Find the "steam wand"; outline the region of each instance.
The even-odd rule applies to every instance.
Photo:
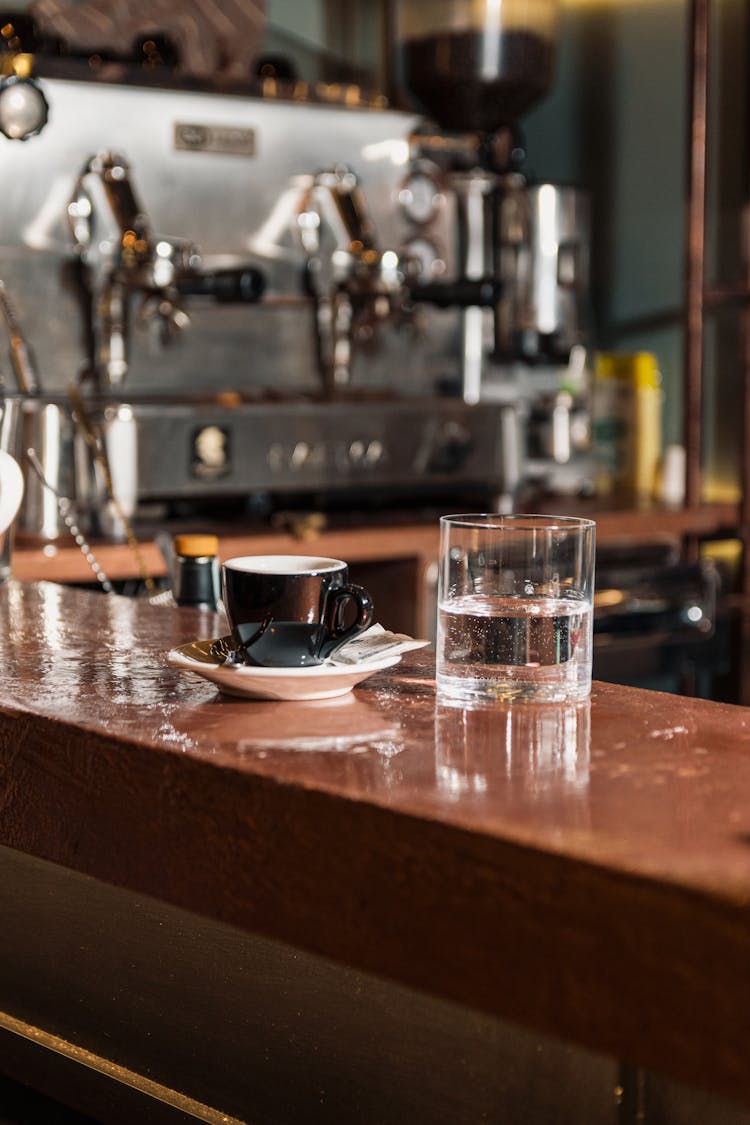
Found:
[[[9,339],[11,363],[19,391],[28,396],[37,396],[40,389],[37,370],[32,353],[23,332],[12,300],[4,282],[0,279],[0,308]]]

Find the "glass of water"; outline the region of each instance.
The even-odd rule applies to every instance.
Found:
[[[595,522],[586,519],[540,515],[467,514],[441,517],[440,565],[438,587],[437,686],[439,694],[466,702],[494,699],[546,702],[575,702],[589,697],[591,685],[595,536]]]

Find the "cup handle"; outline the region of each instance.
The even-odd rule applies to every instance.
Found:
[[[347,584],[332,591],[327,599],[325,621],[328,636],[321,646],[320,656],[326,658],[343,643],[365,630],[372,623],[374,608],[371,596],[362,586]],[[343,627],[343,611],[345,606],[353,600],[357,606],[357,619],[347,627]]]

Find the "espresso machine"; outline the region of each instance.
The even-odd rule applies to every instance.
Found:
[[[469,504],[509,511],[537,461],[546,471],[566,468],[562,425],[549,440],[543,416],[546,390],[571,421],[576,403],[566,409],[560,372],[574,370],[583,337],[586,253],[582,203],[551,185],[528,185],[519,166],[515,120],[551,84],[555,2],[539,0],[532,10],[546,12],[543,30],[501,22],[474,41],[460,4],[405,5],[397,44],[412,105],[394,110],[358,88],[261,78],[213,83],[162,71],[135,75],[122,60],[101,61],[94,75],[84,59],[36,55],[29,78],[45,110],[22,144],[0,138],[0,176],[6,189],[0,219],[0,264],[9,337],[26,362],[3,371],[6,393],[20,398],[19,457],[33,454],[20,530],[48,540],[67,534],[62,497],[88,532],[122,539],[134,521],[262,514],[294,506],[318,509]],[[453,13],[442,28],[421,19],[420,10]],[[554,261],[549,246],[551,214],[557,231]]]

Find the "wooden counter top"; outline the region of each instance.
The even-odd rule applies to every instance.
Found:
[[[333,522],[302,540],[290,530],[259,526],[201,526],[201,530],[214,530],[220,537],[220,557],[254,553],[299,553],[301,542],[331,557],[339,557],[351,562],[413,557],[428,561],[437,558],[439,529],[438,516],[417,520],[412,516],[363,513],[354,524]],[[640,510],[612,510],[593,503],[562,503],[559,498],[544,510],[586,515],[597,520],[597,536],[599,544],[615,541],[696,538],[736,534],[739,511],[737,504],[707,504],[693,509],[669,509],[656,507]],[[14,575],[23,580],[42,580],[81,583],[95,581],[91,570],[72,539],[64,538],[55,543],[43,544],[27,537],[18,539],[13,560]],[[93,542],[95,556],[106,574],[113,579],[140,577],[139,562],[126,544]],[[154,539],[154,528],[138,530],[142,561],[151,578],[162,577],[166,572],[165,561]]]
[[[4,637],[0,726],[0,845],[368,973],[750,1102],[750,710],[596,683],[590,705],[502,708],[467,711],[436,703],[431,654],[413,654],[340,699],[305,703],[249,702],[221,696],[212,685],[165,664],[168,649],[218,629],[214,616],[150,606],[144,602],[13,580],[0,589],[0,628]]]

